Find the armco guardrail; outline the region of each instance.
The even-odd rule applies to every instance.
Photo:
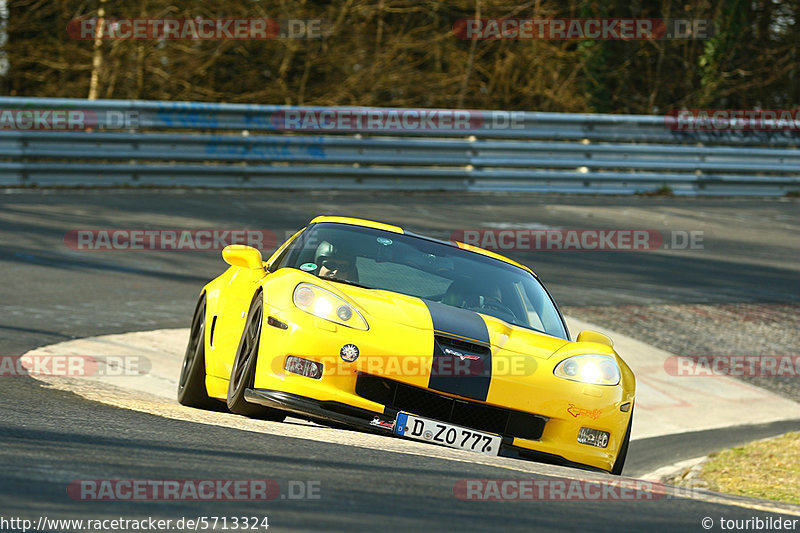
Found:
[[[796,130],[754,131],[683,131],[670,128],[667,118],[655,116],[570,114],[487,111],[300,107],[170,102],[24,98],[0,98],[0,185],[46,186],[141,185],[290,188],[324,187],[343,188],[510,190],[631,193],[652,191],[666,185],[679,194],[735,194],[780,195],[800,189],[800,133]]]

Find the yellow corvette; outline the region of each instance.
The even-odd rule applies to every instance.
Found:
[[[232,413],[281,420],[288,414],[478,452],[595,469],[621,474],[630,438],[636,378],[605,335],[585,330],[572,342],[560,311],[543,285],[529,268],[489,251],[461,243],[444,242],[407,232],[396,226],[352,218],[319,216],[283,244],[265,263],[257,249],[242,245],[230,245],[221,252],[230,268],[203,288],[194,315],[190,337],[179,380],[178,399],[184,405],[212,409],[224,401]]]

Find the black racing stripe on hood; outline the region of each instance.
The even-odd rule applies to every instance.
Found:
[[[485,321],[475,312],[427,300],[423,300],[427,307],[432,319],[434,331],[434,349],[431,372],[428,388],[482,401],[486,401],[491,380],[492,367],[489,334]]]

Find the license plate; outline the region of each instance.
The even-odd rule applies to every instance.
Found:
[[[436,443],[455,448],[477,452],[489,455],[498,455],[502,440],[501,436],[496,435],[461,427],[447,423],[420,417],[404,413],[398,413],[394,430],[396,434],[418,440]]]

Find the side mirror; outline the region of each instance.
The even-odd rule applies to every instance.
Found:
[[[222,251],[222,256],[226,263],[230,265],[250,269],[263,269],[263,263],[260,251],[250,246],[237,244],[233,244],[225,247]]]
[[[613,348],[614,343],[612,339],[606,335],[602,333],[596,331],[590,330],[584,330],[579,333],[577,338],[577,342],[593,342],[603,344]]]

